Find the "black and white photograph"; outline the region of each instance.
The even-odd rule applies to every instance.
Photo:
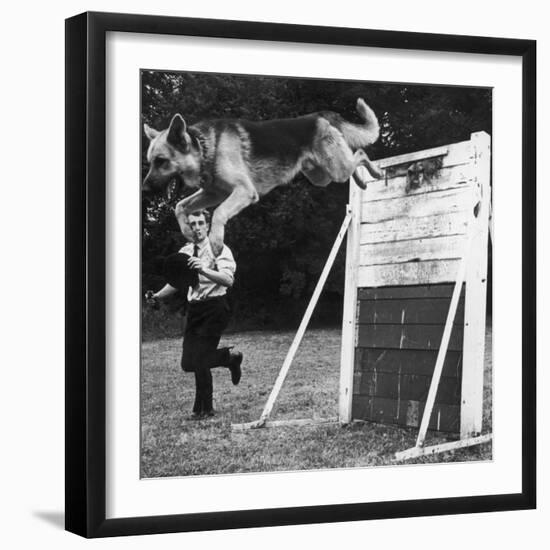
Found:
[[[66,530],[88,538],[301,525],[335,523],[531,509],[536,506],[535,277],[535,41],[494,38],[293,24],[116,13],[83,13],[67,20],[66,195],[67,320],[66,399]]]
[[[487,87],[351,80],[185,71],[145,68],[140,70],[141,200],[141,275],[140,420],[140,475],[141,479],[356,468],[454,462],[491,461],[493,457],[492,250],[492,190],[500,184],[491,180],[493,89]]]
[[[544,547],[550,522],[549,421],[550,347],[546,346],[550,292],[545,283],[550,266],[550,192],[544,162],[550,147],[550,36],[544,3],[528,0],[512,5],[466,0],[452,4],[433,0],[377,2],[143,1],[7,2],[2,13],[2,255],[1,542],[6,549],[105,550],[292,550],[296,549],[511,550]]]

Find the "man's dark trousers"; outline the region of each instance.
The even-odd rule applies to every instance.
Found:
[[[186,326],[184,336],[181,363],[182,369],[186,372],[195,372],[196,393],[193,412],[198,414],[212,412],[213,387],[211,369],[220,366],[229,367],[230,348],[218,348],[221,335],[227,326],[231,313],[226,297],[222,296],[201,301],[189,303]]]

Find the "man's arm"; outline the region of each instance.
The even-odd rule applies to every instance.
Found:
[[[177,292],[177,289],[169,284],[167,284],[157,292],[153,294],[152,294],[151,298],[155,300],[167,298]]]
[[[196,269],[198,272],[217,284],[227,287],[231,287],[233,285],[234,279],[233,275],[227,270],[218,271],[204,266],[200,259],[195,257],[191,257],[188,261],[189,266],[193,269]]]

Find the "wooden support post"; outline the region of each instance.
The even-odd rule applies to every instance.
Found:
[[[479,435],[482,429],[483,387],[486,317],[487,269],[490,193],[490,136],[483,131],[472,135],[474,159],[474,181],[478,188],[481,203],[476,218],[472,220],[475,246],[473,248],[466,275],[465,322],[464,329],[461,415],[460,432],[462,440]]]
[[[342,424],[351,422],[352,410],[353,382],[356,332],[357,302],[357,265],[359,253],[359,244],[361,213],[361,191],[354,182],[350,180],[350,203],[348,211],[352,216],[347,236],[345,284],[342,334],[340,368],[339,397],[339,419]]]
[[[272,390],[260,418],[255,427],[260,427],[264,425],[270,414],[274,405],[303,336],[318,300],[336,256],[338,250],[345,235],[352,218],[352,215],[348,206],[348,210],[330,253],[304,315],[293,341],[290,347]]]

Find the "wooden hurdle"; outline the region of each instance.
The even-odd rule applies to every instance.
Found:
[[[363,420],[419,428],[415,447],[396,454],[398,460],[482,443],[490,440],[491,434],[481,435],[482,420],[488,240],[490,199],[490,136],[481,132],[472,135],[469,141],[378,161],[387,174],[384,181],[370,180],[364,193],[351,192],[351,208],[360,212],[359,228],[349,236],[348,249],[357,253],[345,288],[356,308],[349,307],[344,322],[345,345],[342,350],[340,401],[340,421]],[[429,447],[425,446],[428,429],[460,435],[460,440]]]
[[[234,430],[337,422],[345,424],[355,420],[380,422],[420,428],[415,447],[396,454],[398,460],[482,443],[490,440],[491,434],[481,435],[486,297],[488,221],[490,204],[490,136],[481,132],[473,135],[469,141],[377,161],[386,174],[385,180],[368,180],[368,189],[363,192],[352,183],[346,215],[309,304],[261,415],[257,421],[231,425]],[[345,291],[342,336],[338,418],[270,421],[270,416],[340,246],[347,232]],[[424,445],[428,429],[460,434],[459,440],[428,447]]]

